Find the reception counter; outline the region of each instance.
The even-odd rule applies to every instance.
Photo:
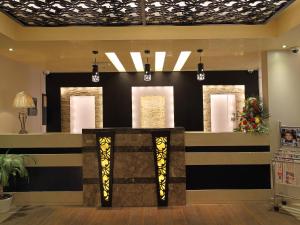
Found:
[[[186,205],[186,182],[185,159],[184,128],[160,129],[142,129],[120,128],[113,128],[111,129],[95,129],[83,130],[83,192],[84,196],[83,200],[83,204],[87,206],[114,207],[134,207],[165,206]]]
[[[186,204],[201,203],[226,202],[252,200],[267,200],[271,196],[270,167],[271,157],[269,135],[253,135],[241,133],[220,133],[184,132],[185,146],[186,186]],[[28,160],[28,166],[30,177],[29,183],[21,180],[11,184],[5,191],[15,192],[15,203],[20,205],[29,204],[84,205],[83,185],[83,152],[84,142],[81,134],[55,133],[47,133],[45,134],[28,134],[24,135],[12,134],[0,134],[0,145],[1,153],[5,153],[8,148],[13,153],[18,153],[27,154],[36,159],[36,165]]]

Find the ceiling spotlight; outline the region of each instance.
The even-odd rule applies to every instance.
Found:
[[[285,49],[289,46],[286,45],[282,45],[282,48]]]
[[[9,48],[10,53],[11,52],[15,50],[13,48]]]
[[[150,54],[150,50],[146,50],[144,51],[147,56],[147,62],[144,67],[144,81],[151,81],[151,67],[149,63],[148,62],[148,55]]]
[[[97,54],[98,56],[98,51],[92,51],[92,53],[93,53],[95,57],[94,64],[92,66],[92,82],[97,83],[100,81],[100,78],[98,65],[96,60]]]
[[[197,79],[198,81],[202,81],[205,80],[204,63],[203,65],[201,56],[203,51],[203,49],[198,49],[197,51],[200,55],[200,62],[198,64],[197,75]]]

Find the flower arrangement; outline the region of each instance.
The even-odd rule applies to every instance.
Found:
[[[269,118],[270,117],[268,113],[264,110],[262,101],[257,98],[253,97],[250,97],[245,100],[245,105],[243,109],[243,112],[239,113],[238,114],[238,120],[239,122],[238,127],[234,130],[238,132],[255,133],[263,134],[268,132],[268,127],[265,120]]]

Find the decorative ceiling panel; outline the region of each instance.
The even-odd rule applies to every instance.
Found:
[[[74,0],[0,0],[0,10],[27,26],[56,26],[79,25],[115,26],[130,25],[190,25],[213,24],[261,24],[265,23],[280,10],[295,0],[190,0],[186,1],[178,0],[164,0],[160,1],[154,0]]]
[[[141,10],[139,0],[118,0],[114,1],[106,0],[99,1],[95,0],[0,0],[0,10],[7,13],[25,25],[32,26],[55,26],[78,25],[108,25],[112,26],[117,25],[140,25],[142,20],[140,14]]]

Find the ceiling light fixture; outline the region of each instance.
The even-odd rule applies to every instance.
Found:
[[[100,81],[100,78],[98,65],[96,60],[97,54],[98,56],[98,51],[94,51],[96,50],[92,51],[92,53],[93,53],[95,57],[94,64],[92,66],[92,82],[97,83]]]
[[[140,52],[130,52],[131,57],[133,61],[135,68],[137,72],[142,72],[144,71],[144,67],[142,59],[141,54]]]
[[[163,71],[164,63],[166,55],[166,52],[155,52],[155,71],[161,71],[159,72]]]
[[[282,45],[282,48],[285,49],[289,46],[286,45]]]
[[[150,54],[150,50],[146,50],[144,51],[147,57],[147,63],[145,64],[144,77],[144,81],[151,81],[151,67],[149,63],[148,62],[148,55]]]
[[[202,62],[202,56],[201,58],[203,50],[204,49],[198,49],[197,51],[200,55],[200,63],[198,63],[197,78],[198,81],[202,81],[205,80],[204,64]]]
[[[181,52],[177,61],[173,70],[174,71],[181,71],[181,70],[189,57],[191,53],[191,51],[181,51]]]
[[[116,54],[117,53],[112,52],[108,52],[104,54],[109,58],[109,59],[115,67],[119,72],[126,72],[125,68],[124,67]]]
[[[9,48],[10,53],[11,52],[15,50],[13,48]]]

